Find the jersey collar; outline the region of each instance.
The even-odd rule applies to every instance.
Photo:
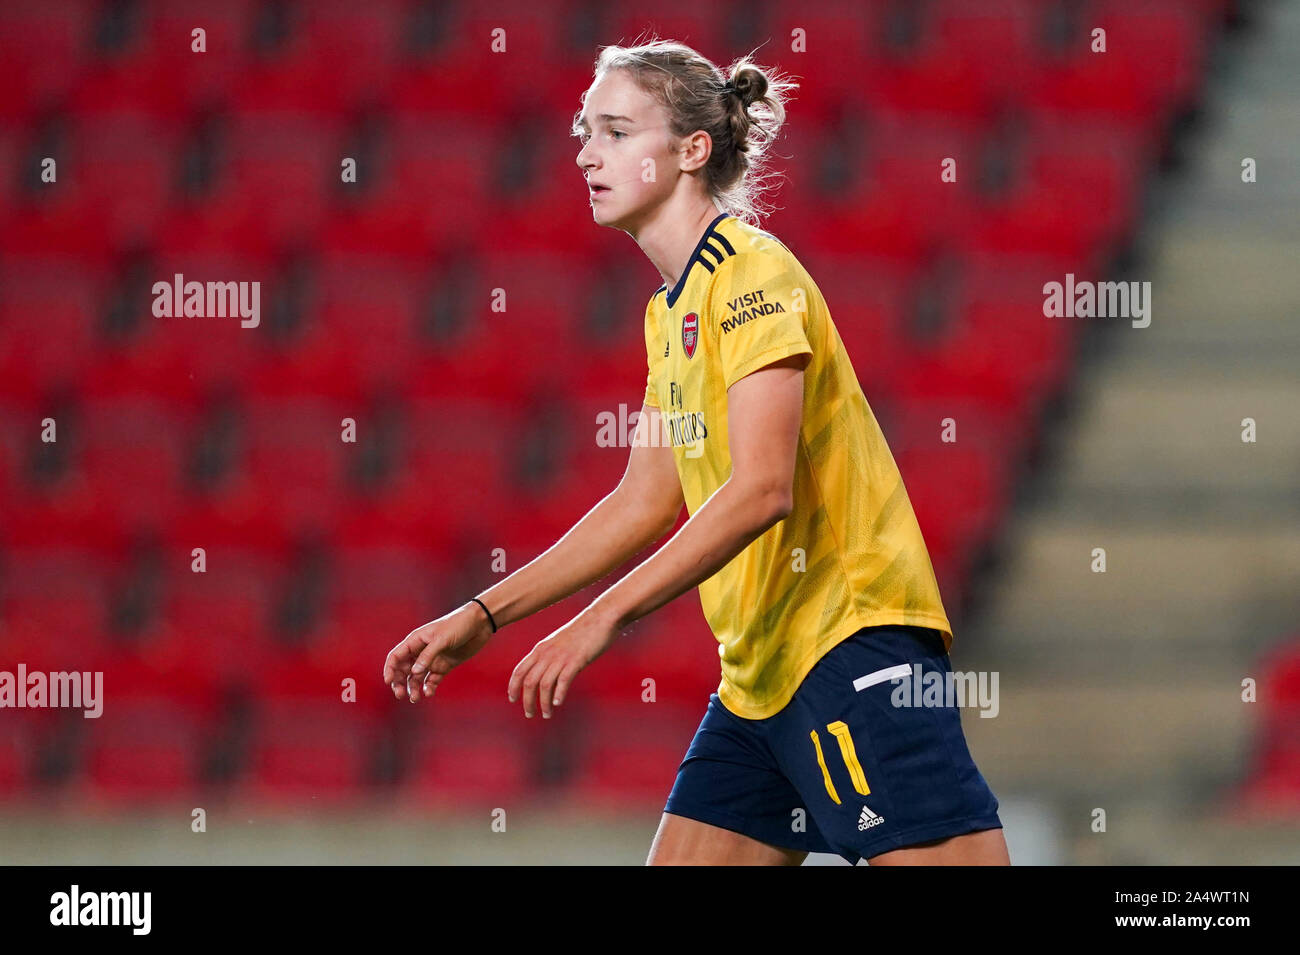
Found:
[[[722,235],[714,233],[715,227],[724,219],[731,215],[724,212],[715,217],[705,229],[675,286],[668,294],[666,298],[667,307],[671,309],[681,294],[695,263],[704,261],[701,257],[701,253],[711,236],[715,235],[728,254],[734,252],[730,244]],[[705,263],[712,271],[713,263]],[[660,287],[660,291],[666,289],[666,283]]]

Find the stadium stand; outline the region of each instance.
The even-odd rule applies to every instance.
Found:
[[[795,27],[793,8],[670,1],[647,21],[636,4],[572,2],[563,18],[514,1],[486,16],[471,3],[96,2],[61,0],[0,9],[0,55],[11,84],[0,114],[0,618],[0,659],[48,669],[100,660],[119,703],[99,733],[38,713],[0,741],[0,797],[32,798],[63,785],[109,801],[174,795],[212,784],[265,801],[397,792],[416,800],[489,801],[539,787],[601,799],[659,800],[718,677],[711,638],[692,593],[645,620],[576,684],[572,704],[595,729],[542,742],[541,728],[492,709],[516,660],[582,599],[544,612],[449,681],[433,711],[396,709],[378,677],[383,655],[404,633],[471,595],[541,551],[618,482],[628,449],[596,444],[598,414],[639,405],[644,377],[642,310],[658,279],[624,242],[591,226],[568,128],[598,44],[653,28],[718,56]],[[1080,326],[1042,318],[1043,275],[1107,275],[1134,240],[1149,182],[1177,127],[1202,98],[1209,52],[1233,12],[1232,0],[938,0],[929,4],[830,1],[797,12],[797,26],[829,53],[771,57],[803,80],[781,147],[787,183],[767,226],[800,256],[818,281],[915,503],[959,640],[1018,487],[1041,453],[1042,422],[1073,384]],[[155,318],[151,285],[179,273],[202,281],[260,281],[260,326],[244,329],[236,318]],[[1295,659],[1272,663],[1278,691],[1261,746],[1257,789],[1297,791]],[[487,31],[503,20],[522,55],[503,66],[488,50]],[[648,676],[665,702],[662,722],[629,716]],[[1112,51],[1101,64],[1088,52],[1087,29],[1105,26]],[[935,173],[944,157],[959,157],[957,182],[941,183]],[[193,27],[207,29],[207,53],[189,53]],[[343,157],[358,159],[357,182],[339,181]],[[958,443],[935,442],[946,418],[955,419]],[[39,179],[42,158],[57,158],[57,183]],[[57,422],[57,443],[42,441],[45,418]],[[494,288],[505,289],[507,310],[491,310]],[[356,707],[339,703],[354,679]]]

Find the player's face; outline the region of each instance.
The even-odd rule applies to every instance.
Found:
[[[589,88],[582,112],[575,124],[583,146],[575,159],[586,179],[594,219],[598,224],[633,231],[644,216],[671,193],[676,172],[669,144],[666,112],[651,95],[640,89],[626,72],[616,69],[606,73]]]

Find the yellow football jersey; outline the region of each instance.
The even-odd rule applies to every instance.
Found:
[[[645,322],[648,369],[645,403],[659,408],[666,421],[687,508],[692,515],[730,476],[727,389],[740,378],[787,356],[808,352],[791,513],[764,533],[698,588],[705,617],[719,642],[722,675],[718,696],[732,713],[751,720],[773,716],[787,704],[810,669],[829,650],[864,626],[894,624],[935,627],[951,647],[952,634],[923,538],[899,472],[817,286],[791,252],[775,236],[724,213],[711,221],[674,289],[661,286],[648,303]]]

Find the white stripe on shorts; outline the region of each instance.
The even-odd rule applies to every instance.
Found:
[[[912,667],[907,663],[878,670],[855,679],[853,683],[855,691],[860,691],[875,684],[911,675]]]

